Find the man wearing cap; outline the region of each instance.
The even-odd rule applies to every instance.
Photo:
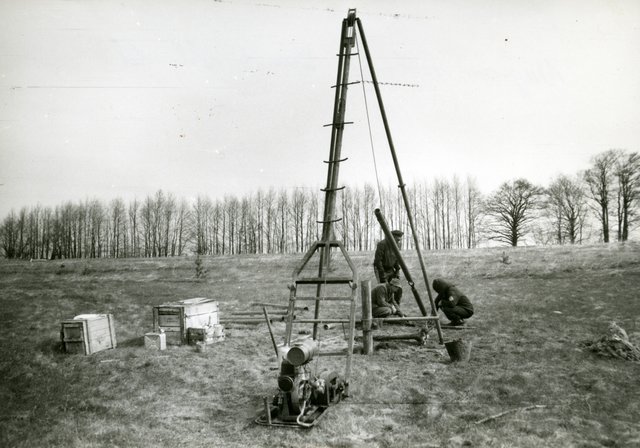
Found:
[[[386,238],[377,243],[374,259],[374,270],[378,283],[384,283],[393,278],[398,278],[399,276],[400,267],[398,259],[392,249],[391,244]],[[404,233],[399,230],[393,230],[391,233],[397,245],[400,249],[401,239]]]
[[[397,315],[404,318],[406,316],[401,310],[398,303],[398,299],[402,292],[399,278],[393,278],[388,281],[380,284],[371,290],[372,310],[372,316],[375,318],[382,318]]]
[[[455,326],[464,325],[464,319],[473,316],[474,312],[473,306],[467,296],[463,293],[452,283],[440,278],[435,278],[432,284],[433,288],[438,294],[435,300],[436,309],[441,308],[447,318],[452,322],[448,323]]]

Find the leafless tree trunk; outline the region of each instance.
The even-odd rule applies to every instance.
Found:
[[[515,247],[528,231],[527,225],[534,219],[533,213],[538,206],[542,189],[523,179],[503,183],[499,188],[489,199],[487,203],[487,212],[494,220],[495,225],[491,229],[491,239],[507,243]]]
[[[617,156],[615,150],[611,150],[596,156],[592,159],[592,167],[585,171],[584,178],[589,188],[590,196],[596,205],[594,209],[600,220],[602,231],[602,238],[605,243],[610,242],[609,229],[609,213],[610,197]]]
[[[112,233],[110,253],[112,258],[116,258],[127,255],[124,252],[124,243],[126,240],[126,233],[125,206],[124,202],[121,198],[117,198],[111,202],[111,229]]]
[[[579,241],[580,234],[586,211],[586,203],[584,190],[578,181],[575,181],[566,176],[560,176],[553,182],[547,191],[547,208],[554,216],[557,242],[562,244],[567,238],[572,245]]]
[[[293,196],[291,202],[291,215],[293,222],[294,242],[295,252],[299,252],[303,250],[304,244],[304,230],[305,214],[306,196],[303,190],[296,188],[293,192]]]
[[[618,241],[628,241],[630,227],[636,222],[638,217],[636,209],[640,198],[640,154],[637,152],[631,152],[619,151],[617,154],[617,161],[615,173],[617,179],[618,205]]]
[[[279,231],[278,234],[278,247],[279,253],[286,253],[287,249],[287,240],[288,234],[287,230],[288,226],[288,198],[287,194],[285,190],[281,190],[278,196],[277,203]]]
[[[478,229],[480,222],[482,210],[482,196],[474,180],[470,178],[467,178],[466,183],[466,200],[467,244],[466,248],[472,248],[477,246],[478,240]]]

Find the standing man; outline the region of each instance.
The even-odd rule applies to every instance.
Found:
[[[437,278],[433,280],[432,287],[438,294],[435,300],[436,309],[441,308],[447,318],[452,322],[448,323],[455,326],[464,325],[464,319],[471,317],[474,313],[474,309],[468,297],[464,294],[452,283]]]
[[[391,247],[391,243],[386,238],[377,243],[374,259],[374,271],[378,283],[384,283],[394,278],[399,278],[400,265],[397,258]],[[391,233],[397,245],[400,248],[403,232],[399,230],[393,230]]]
[[[372,317],[377,318],[382,318],[394,315],[405,317],[405,315],[401,310],[398,303],[399,298],[402,292],[399,278],[394,278],[389,280],[385,283],[381,283],[371,290]]]

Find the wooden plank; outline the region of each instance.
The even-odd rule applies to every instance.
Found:
[[[216,312],[206,314],[194,315],[189,316],[185,315],[184,327],[187,328],[194,327],[192,328],[202,327],[208,325],[213,325],[218,324],[218,313]]]
[[[330,296],[326,297],[308,296],[298,296],[297,295],[296,300],[315,301],[348,301],[350,302],[352,300],[350,296],[349,297],[345,296]]]
[[[115,328],[115,322],[112,314],[107,314],[108,318],[110,331],[111,341],[111,345],[114,350],[117,346],[117,342]]]
[[[153,332],[155,333],[159,333],[159,311],[158,307],[154,307],[153,310]]]
[[[196,315],[213,313],[218,311],[218,303],[214,301],[207,303],[201,303],[193,305],[184,305],[185,311],[185,315],[189,316]]]
[[[175,314],[179,315],[182,313],[181,309],[182,307],[173,306],[169,306],[163,305],[165,306],[161,306],[155,307],[158,311],[161,314],[165,314],[163,315],[170,314]]]
[[[295,280],[297,284],[333,284],[350,283],[353,281],[353,277],[310,277],[306,278],[298,278]]]
[[[158,326],[163,328],[168,327],[180,327],[181,325],[180,318],[180,314],[158,314]]]
[[[93,353],[90,341],[90,339],[88,336],[88,332],[87,321],[83,319],[82,323],[83,327],[82,327],[84,343],[85,347],[85,355],[89,355],[89,354]]]
[[[90,331],[108,330],[109,329],[108,320],[106,314],[104,318],[96,319],[87,319],[87,326]]]

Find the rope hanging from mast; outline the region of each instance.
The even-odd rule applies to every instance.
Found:
[[[357,32],[356,35],[356,45],[359,65],[360,77],[362,84],[362,88],[369,135],[370,145],[372,155],[377,187],[379,204],[380,204],[380,209],[384,210],[383,198],[381,190],[376,157],[373,139],[371,122],[368,105],[366,90],[364,83],[364,78],[363,74],[362,61],[360,55],[359,39],[357,37]]]

